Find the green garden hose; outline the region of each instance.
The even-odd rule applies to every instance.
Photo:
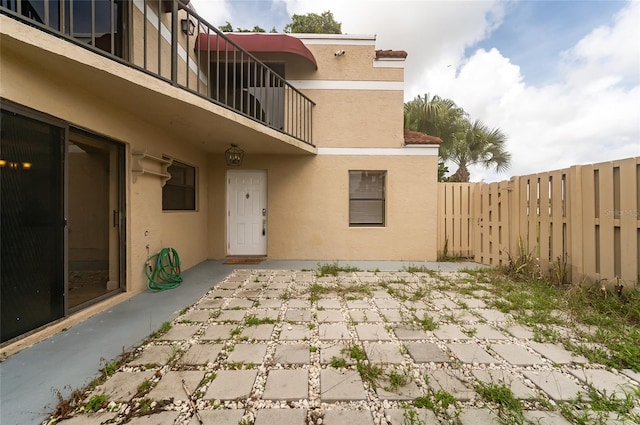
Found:
[[[147,277],[147,288],[153,292],[157,292],[175,288],[182,283],[182,278],[180,272],[180,261],[179,256],[176,250],[172,248],[162,248],[158,253],[149,257],[145,264],[145,273]]]

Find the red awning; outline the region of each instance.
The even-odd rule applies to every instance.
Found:
[[[300,39],[285,34],[257,33],[246,34],[238,33],[224,34],[233,42],[243,49],[253,54],[258,53],[286,53],[296,55],[308,61],[317,69],[317,64],[313,55]],[[200,33],[196,45],[196,50],[213,52],[218,51],[232,51],[236,48],[224,39],[216,34],[209,35]]]

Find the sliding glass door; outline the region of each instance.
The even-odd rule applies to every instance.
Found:
[[[65,283],[64,268],[64,166],[65,130],[62,126],[41,121],[2,109],[0,118],[1,124],[0,165],[0,211],[1,228],[0,279],[1,343],[62,317],[65,311],[64,300]]]

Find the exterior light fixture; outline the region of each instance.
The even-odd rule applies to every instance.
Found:
[[[0,167],[5,167],[7,165],[7,161],[3,159],[0,159]]]
[[[225,157],[227,165],[232,166],[240,166],[242,162],[244,155],[244,151],[235,144],[231,144],[231,147],[225,151]]]
[[[194,22],[189,19],[182,19],[181,22],[181,28],[182,32],[186,35],[193,36],[195,32],[195,26]]]

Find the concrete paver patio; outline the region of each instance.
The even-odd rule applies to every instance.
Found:
[[[254,269],[237,270],[175,318],[168,332],[146,341],[130,353],[118,370],[85,399],[85,404],[92,395],[107,394],[107,405],[97,413],[88,413],[78,409],[70,419],[61,420],[59,424],[100,423],[199,424],[198,416],[207,424],[269,424],[380,425],[414,423],[446,423],[479,424],[499,423],[493,407],[475,391],[477,382],[493,382],[507,385],[522,402],[528,423],[561,424],[568,423],[553,407],[556,402],[575,398],[576,393],[587,394],[590,385],[609,391],[640,386],[637,374],[614,374],[569,353],[560,346],[534,342],[531,330],[519,324],[516,332],[509,331],[515,326],[511,317],[491,308],[483,290],[477,298],[465,291],[465,295],[445,287],[465,274],[442,272],[449,282],[445,285],[432,273],[356,272],[321,278],[307,271]],[[455,396],[455,408],[429,410],[416,407],[415,399],[427,400],[439,391]],[[421,321],[425,314],[435,319],[435,330],[424,329]],[[418,288],[424,291],[420,299],[411,298]],[[409,412],[414,415],[415,422],[409,422]],[[364,284],[373,291],[361,291]]]

